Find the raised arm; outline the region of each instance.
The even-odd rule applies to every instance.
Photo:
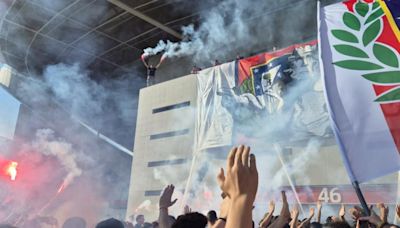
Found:
[[[252,210],[258,187],[258,172],[257,172],[255,156],[250,154],[250,148],[242,145],[237,148],[233,148],[229,154],[227,160],[227,166],[226,177],[222,168],[219,176],[218,174],[218,182],[223,192],[227,194],[231,201],[231,205],[228,218],[227,219],[226,228],[252,228]]]
[[[278,219],[273,222],[270,227],[273,228],[281,228],[283,227],[289,222],[290,218],[291,214],[290,216],[289,206],[286,195],[284,191],[281,192],[282,198],[282,207],[280,215],[279,215]]]
[[[225,228],[227,217],[228,219],[230,208],[230,198],[223,193],[223,199],[220,206],[220,210],[219,217],[215,224],[211,227],[214,228]]]
[[[169,224],[169,219],[168,208],[175,204],[177,200],[178,199],[176,199],[172,201],[171,200],[174,190],[174,186],[172,185],[168,185],[164,190],[160,198],[159,203],[159,227],[162,228],[170,228],[172,224]]]
[[[166,56],[164,53],[161,57],[160,61],[159,62],[156,66],[156,68],[160,68],[159,67],[166,58]]]
[[[145,53],[141,55],[141,59],[146,68],[148,68],[148,65],[146,61],[146,54]]]
[[[290,228],[297,228],[298,219],[299,211],[297,206],[293,207],[293,208],[291,212],[291,217]]]
[[[379,208],[380,213],[380,217],[383,222],[387,223],[388,219],[389,208],[382,203],[378,203],[377,206],[378,210]]]
[[[344,204],[342,202],[341,207],[339,211],[339,220],[343,222],[346,222],[345,216],[346,212]]]
[[[268,215],[264,218],[260,224],[260,227],[262,228],[266,228],[269,223],[271,222],[275,208],[275,203],[272,199],[269,203],[269,208]]]
[[[300,225],[299,228],[309,227],[311,221],[315,214],[315,210],[312,206],[310,209],[309,217],[304,220]]]
[[[322,207],[322,203],[323,202],[319,201],[317,203],[317,216],[316,221],[319,223],[321,223],[321,215]]]
[[[367,221],[372,224],[379,228],[383,227],[386,223],[383,221],[381,219],[374,211],[371,206],[370,211],[371,215],[369,216],[363,217],[359,217],[358,220],[361,221]]]

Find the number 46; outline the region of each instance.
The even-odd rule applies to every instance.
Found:
[[[330,202],[331,203],[340,203],[342,199],[341,195],[338,191],[338,188],[333,188],[328,192],[328,188],[323,188],[320,193],[318,199],[318,200],[326,203]]]

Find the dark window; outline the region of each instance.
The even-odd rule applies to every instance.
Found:
[[[190,101],[185,101],[187,102],[184,102],[172,105],[162,107],[154,109],[152,111],[153,114],[161,112],[163,112],[171,110],[180,108],[190,106]]]
[[[150,191],[145,191],[145,196],[160,196],[162,191],[163,190],[148,190]]]
[[[150,140],[152,140],[164,138],[177,136],[182,135],[188,134],[189,133],[189,129],[183,129],[185,130],[174,131],[162,133],[151,135],[150,136]]]
[[[155,161],[148,162],[148,167],[153,167],[169,165],[174,165],[183,164],[187,162],[189,160],[185,159],[177,159],[173,160],[169,160]]]

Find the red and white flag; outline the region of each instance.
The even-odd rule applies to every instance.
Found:
[[[352,180],[362,182],[400,170],[400,46],[399,16],[400,10],[399,1],[383,0],[375,0],[363,1],[351,0],[346,2],[330,5],[320,9],[319,18],[320,59],[322,68],[327,101],[336,137],[340,146],[347,169]]]

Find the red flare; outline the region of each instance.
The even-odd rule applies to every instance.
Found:
[[[0,177],[3,178],[10,179],[11,181],[15,181],[17,177],[18,172],[17,168],[18,164],[17,162],[5,159],[4,159],[0,157]]]
[[[148,54],[144,53],[141,55],[141,58],[144,62],[148,56]]]
[[[163,62],[167,57],[168,56],[164,53],[161,57],[160,62]]]
[[[7,167],[6,170],[7,175],[9,176],[12,181],[15,181],[17,176],[17,169],[18,163],[16,162],[10,162]]]

